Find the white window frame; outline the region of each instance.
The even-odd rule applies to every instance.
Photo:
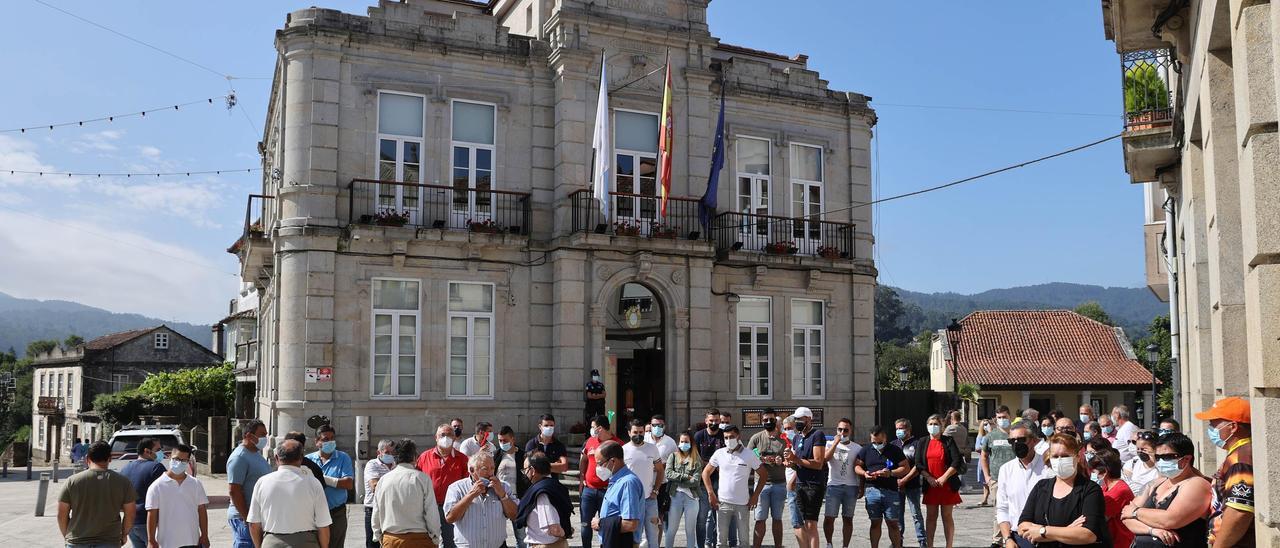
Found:
[[[370,280],[370,302],[369,377],[369,393],[371,399],[384,400],[412,400],[419,399],[421,394],[422,361],[422,351],[423,346],[421,337],[422,327],[423,281],[415,278],[375,277]],[[415,316],[415,354],[413,394],[399,394],[399,347],[398,343],[400,318],[404,316]],[[410,282],[418,284],[418,306],[417,310],[401,309],[382,309],[374,307],[373,288],[380,281]],[[376,384],[375,380],[376,342],[377,318],[380,314],[391,316],[392,338],[390,367],[388,374],[391,378],[391,394],[378,394],[374,392]]]
[[[46,374],[42,371],[39,376],[39,396],[46,396]]]
[[[381,180],[381,145],[383,140],[390,140],[396,143],[395,173],[394,181],[399,182],[423,184],[426,171],[426,156],[425,141],[426,137],[427,95],[391,90],[378,90],[375,102],[375,115],[374,120],[376,137],[373,148],[372,177],[376,180]],[[417,97],[423,104],[422,137],[381,132],[380,121],[381,98],[384,94]],[[424,189],[417,187],[417,207],[405,207],[404,187],[396,185],[394,207],[397,212],[409,211],[411,223],[417,224],[423,207]],[[404,181],[404,145],[407,141],[418,144],[418,181]],[[380,212],[382,207],[380,201],[382,194],[381,189],[375,188],[373,203],[374,212]]]
[[[75,372],[68,372],[67,377],[67,384],[65,398],[66,396],[66,408],[70,409],[74,409],[73,396],[75,392],[74,388]]]
[[[768,303],[769,313],[769,322],[759,322],[743,321],[738,318],[736,308],[735,313],[736,328],[732,341],[733,347],[732,354],[735,358],[735,379],[737,394],[740,399],[772,399],[774,385],[773,381],[775,368],[772,357],[774,353],[774,342],[772,336],[772,321],[774,317],[772,306],[774,300],[770,297],[741,295],[740,302],[749,299],[762,299]],[[751,363],[753,373],[751,385],[754,389],[759,386],[758,382],[761,377],[756,367],[757,363],[755,359],[757,346],[756,337],[758,330],[764,330],[768,340],[768,351],[766,355],[769,373],[763,377],[767,380],[768,390],[764,393],[743,393],[741,385],[741,375],[743,368],[740,337],[743,327],[751,329],[751,336],[749,344],[752,350]]]
[[[735,197],[734,203],[735,211],[745,214],[760,215],[756,210],[759,196],[750,196],[746,198],[751,202],[746,211],[742,210],[742,202],[744,197],[741,192],[740,184],[743,177],[751,179],[752,191],[758,190],[757,184],[762,180],[766,193],[764,201],[764,215],[772,215],[772,200],[773,196],[772,179],[774,170],[772,164],[772,140],[768,138],[745,135],[736,135],[734,143],[734,161],[735,175],[733,184]],[[744,171],[741,161],[741,150],[740,145],[743,140],[752,140],[765,142],[766,146],[769,173],[765,175]],[[740,231],[745,235],[761,235],[767,240],[770,233],[770,223],[767,218],[761,222],[751,222],[748,218],[744,218]],[[749,237],[744,239],[751,247],[760,247],[770,242],[762,242],[760,237]]]
[[[445,357],[446,398],[456,400],[495,400],[496,347],[497,330],[496,312],[497,308],[496,284],[489,282],[458,280],[449,280],[446,289],[446,296],[453,284],[486,285],[492,296],[493,310],[488,312],[454,311],[448,309],[448,303],[446,298],[447,337],[444,351]],[[453,318],[466,318],[467,324],[468,353],[467,358],[467,387],[464,394],[454,395],[451,365],[452,358]],[[472,341],[474,334],[474,325],[477,318],[486,318],[490,321],[488,395],[477,395],[474,389],[475,363],[475,345]]]
[[[662,222],[659,202],[661,182],[658,163],[660,138],[655,145],[655,152],[639,151],[615,147],[611,161],[613,162],[611,189],[615,192],[622,192],[618,186],[618,177],[620,173],[617,160],[620,155],[630,156],[633,161],[632,190],[625,193],[644,197],[639,180],[639,166],[642,158],[652,159],[656,167],[654,178],[655,182],[653,198],[625,197],[616,197],[611,210],[617,219],[631,221],[639,225],[642,235],[648,235],[651,228],[649,222]],[[623,112],[652,116],[657,120],[660,137],[661,133],[661,113],[630,109],[612,108],[613,113]],[[618,202],[622,200],[631,200],[632,216],[623,216],[619,214]],[[642,215],[641,201],[652,201],[653,218],[647,218]],[[613,143],[617,143],[616,115],[612,120]]]
[[[482,220],[493,218],[497,205],[494,194],[489,195],[489,212],[483,213],[478,210],[476,189],[477,179],[476,164],[477,150],[488,150],[490,154],[490,191],[498,189],[498,178],[497,173],[498,161],[496,145],[498,135],[497,124],[498,104],[489,102],[460,99],[450,99],[450,121],[449,126],[450,136],[448,184],[452,189],[454,184],[455,156],[455,148],[468,148],[468,188],[472,191],[468,193],[467,208],[466,212],[457,210],[451,200],[448,205],[449,209],[454,215],[463,215],[458,221],[460,228],[467,219]],[[494,143],[490,144],[456,140],[453,135],[453,119],[457,103],[464,103],[487,106],[493,108],[493,125]]]
[[[808,206],[811,205],[807,200],[809,186],[817,186],[819,191],[818,216],[819,221],[824,219],[825,203],[825,166],[826,154],[824,146],[813,144],[797,142],[790,142],[789,147],[789,174],[787,213],[789,217],[800,219],[795,221],[803,226],[803,238],[795,238],[795,228],[793,227],[792,238],[798,240],[808,240],[815,241],[821,239],[821,226],[817,227],[818,239],[809,237],[810,231],[815,229],[809,228],[806,221],[809,217]],[[799,147],[817,149],[819,153],[819,180],[812,180],[802,179],[797,176],[797,165],[798,155],[793,152]],[[796,201],[796,186],[801,186],[805,192],[802,194],[800,202],[806,206],[803,215],[796,215],[794,209]]]
[[[153,345],[154,349],[165,350],[169,349],[169,343],[170,341],[169,334],[164,332],[153,333]]]
[[[788,357],[792,370],[792,397],[796,399],[822,399],[826,397],[825,382],[827,378],[827,372],[825,356],[826,346],[825,332],[827,305],[824,300],[812,299],[792,298],[787,311],[791,321],[791,334],[788,351]],[[821,325],[817,325],[798,323],[794,313],[794,306],[795,302],[815,302],[820,304],[823,321]],[[809,386],[813,380],[809,371],[809,365],[812,358],[810,352],[812,336],[816,333],[820,338],[818,357],[821,373],[819,380],[820,393],[809,393]],[[795,333],[799,330],[805,331],[805,342],[803,363],[797,364],[794,354],[795,342]],[[800,374],[797,382],[796,370],[798,366]]]
[[[127,373],[123,374],[119,373],[113,373],[111,378],[113,390],[117,392],[126,389],[130,386],[129,377]]]

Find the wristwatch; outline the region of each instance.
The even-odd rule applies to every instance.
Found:
[[[1047,536],[1047,526],[1043,526],[1039,529],[1038,534],[1041,539],[1041,540],[1045,540]]]

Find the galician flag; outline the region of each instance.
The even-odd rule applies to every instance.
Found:
[[[598,200],[602,218],[600,222],[606,224],[610,223],[610,197],[609,192],[612,176],[612,166],[613,146],[609,129],[609,116],[607,62],[602,50],[602,62],[599,94],[596,114],[593,140],[594,160],[592,173],[593,177],[593,195]]]
[[[660,213],[664,219],[667,214],[667,208],[671,187],[671,171],[674,142],[672,92],[672,81],[670,55],[668,51],[666,72],[664,83],[663,102],[660,121],[659,153]]]

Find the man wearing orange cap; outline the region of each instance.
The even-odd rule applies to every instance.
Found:
[[[1209,545],[1214,546],[1232,546],[1255,547],[1254,522],[1254,486],[1251,437],[1251,412],[1248,400],[1237,397],[1229,397],[1218,401],[1210,408],[1195,415],[1198,420],[1209,421],[1208,435],[1213,444],[1228,452],[1214,478],[1214,495]]]

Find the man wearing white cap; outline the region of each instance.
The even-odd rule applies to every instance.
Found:
[[[796,495],[797,507],[803,519],[800,548],[818,548],[819,540],[817,522],[824,501],[828,472],[825,455],[826,449],[826,436],[824,432],[813,427],[813,413],[808,407],[798,407],[794,413],[796,430],[799,434],[792,447],[785,455],[787,464],[796,470]]]

